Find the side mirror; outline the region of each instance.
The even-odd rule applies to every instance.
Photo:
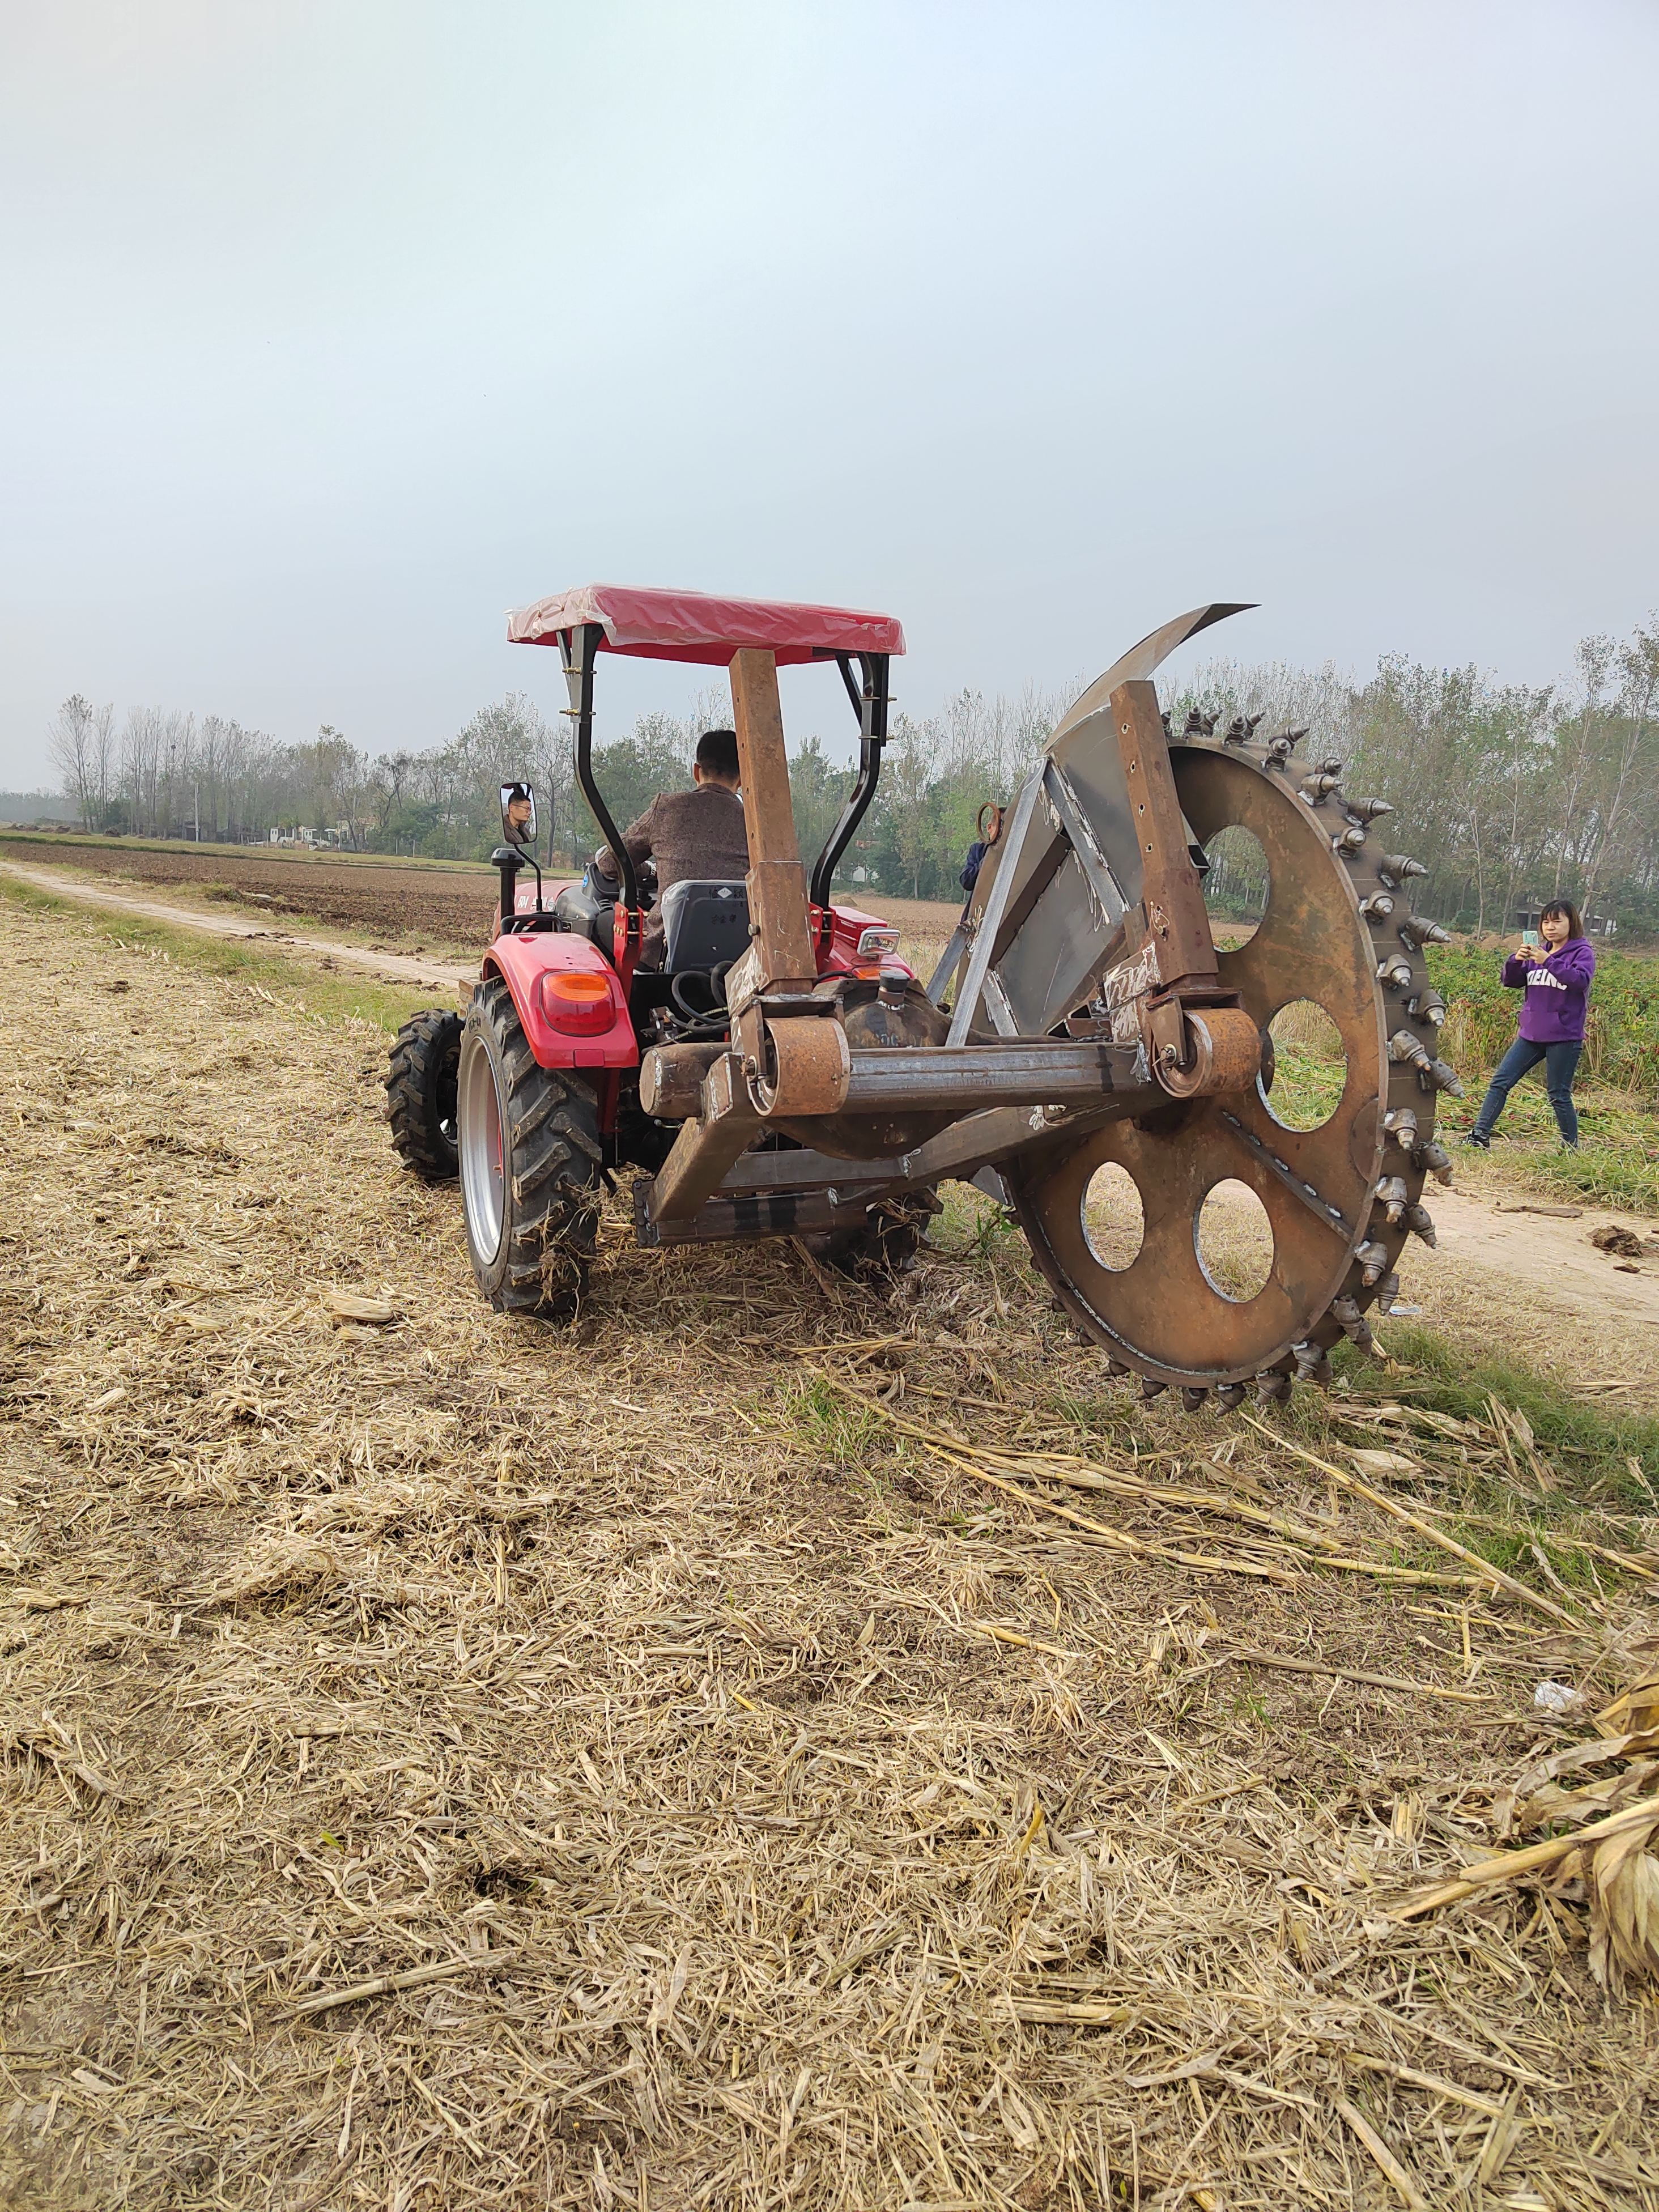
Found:
[[[503,783],[501,787],[501,814],[503,834],[507,842],[528,849],[534,846],[537,834],[537,817],[532,787],[526,782]]]

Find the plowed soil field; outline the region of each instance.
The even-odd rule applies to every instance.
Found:
[[[308,916],[335,927],[447,945],[475,945],[487,939],[496,902],[495,873],[483,867],[405,867],[377,860],[291,858],[250,848],[246,857],[222,850],[158,849],[113,841],[95,844],[55,839],[0,838],[0,856],[30,865],[81,869],[109,879],[169,887],[270,914]]]
[[[112,883],[142,884],[266,915],[297,916],[392,940],[412,939],[430,946],[475,950],[489,938],[498,896],[495,873],[486,867],[463,864],[405,866],[376,856],[333,856],[325,859],[262,848],[158,849],[133,842],[0,836],[0,857],[36,867],[82,870]],[[842,889],[835,896],[878,912],[903,930],[906,952],[925,972],[955,926],[957,908],[945,902],[881,899],[877,892]]]

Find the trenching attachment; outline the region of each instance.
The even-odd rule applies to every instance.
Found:
[[[1433,1126],[1438,1094],[1456,1079],[1435,1055],[1437,1006],[1423,961],[1437,926],[1413,918],[1405,884],[1428,871],[1400,853],[1379,856],[1389,802],[1344,797],[1340,758],[1291,757],[1309,736],[1305,728],[1271,735],[1243,714],[1225,723],[1194,708],[1170,745],[1182,844],[1215,854],[1217,836],[1234,827],[1249,832],[1267,864],[1266,911],[1241,945],[1216,947],[1218,988],[1263,1037],[1284,1007],[1304,1000],[1324,1012],[1340,1037],[1345,1073],[1313,1127],[1300,1126],[1301,1086],[1291,1055],[1263,1054],[1260,1077],[1099,1123],[1017,1154],[1001,1170],[1038,1265],[1080,1328],[1139,1378],[1145,1402],[1176,1391],[1182,1407],[1229,1412],[1254,1392],[1264,1406],[1286,1401],[1297,1381],[1328,1382],[1333,1343],[1374,1350],[1366,1313],[1393,1297],[1402,1248],[1419,1226],[1425,1175],[1438,1171]],[[1086,921],[1091,858],[1119,868],[1115,816],[1096,820],[1099,855],[1074,848],[1050,878],[1018,878],[1030,909],[995,968],[1024,1036],[1048,1035],[1070,1006],[1128,1005],[1146,994],[1126,955]],[[1118,751],[1119,719],[1095,712],[1063,727],[1053,755],[1073,793],[1121,793],[1126,819],[1134,820]],[[1113,1210],[1127,1180],[1140,1194],[1138,1249]],[[1073,942],[1099,942],[1101,966],[1085,971]],[[1047,980],[1058,973],[1079,995],[1061,1006]],[[1121,865],[1133,872],[1144,857],[1125,839]],[[1243,1259],[1248,1238],[1266,1231],[1272,1243]],[[1247,1230],[1241,1184],[1261,1228]]]

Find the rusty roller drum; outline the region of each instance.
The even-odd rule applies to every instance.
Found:
[[[1436,1095],[1455,1081],[1438,1060],[1434,1016],[1440,1006],[1425,972],[1421,944],[1443,933],[1411,918],[1406,878],[1415,865],[1375,851],[1366,826],[1387,808],[1343,799],[1337,763],[1310,775],[1283,739],[1271,746],[1206,739],[1171,744],[1170,758],[1183,814],[1200,844],[1232,824],[1252,832],[1266,857],[1270,884],[1261,922],[1240,949],[1218,954],[1218,973],[1265,1042],[1261,1078],[1100,1127],[1076,1146],[1014,1160],[1004,1176],[1037,1265],[1078,1326],[1143,1378],[1148,1395],[1174,1386],[1195,1407],[1212,1391],[1235,1405],[1254,1378],[1264,1399],[1285,1395],[1294,1377],[1328,1380],[1328,1349],[1344,1335],[1370,1346],[1365,1310],[1392,1293],[1395,1267],[1407,1234],[1433,1235],[1420,1195],[1427,1170],[1448,1173],[1432,1134]],[[1319,1127],[1298,1131],[1273,1115],[1269,1024],[1285,1006],[1311,1000],[1335,1024],[1347,1060],[1340,1101]],[[1259,1198],[1273,1232],[1271,1273],[1255,1296],[1237,1296],[1207,1267],[1199,1248],[1199,1214],[1211,1190],[1231,1179]],[[1103,1264],[1085,1227],[1084,1203],[1096,1170],[1115,1161],[1139,1190],[1145,1226],[1140,1249],[1123,1267]]]

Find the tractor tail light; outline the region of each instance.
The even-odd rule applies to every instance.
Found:
[[[885,927],[867,927],[861,931],[857,943],[857,953],[861,959],[898,951],[899,933],[897,929]]]
[[[550,1025],[562,1033],[580,1036],[597,1035],[611,1028],[616,1014],[610,977],[587,969],[557,969],[544,971],[538,986],[541,1009]]]

